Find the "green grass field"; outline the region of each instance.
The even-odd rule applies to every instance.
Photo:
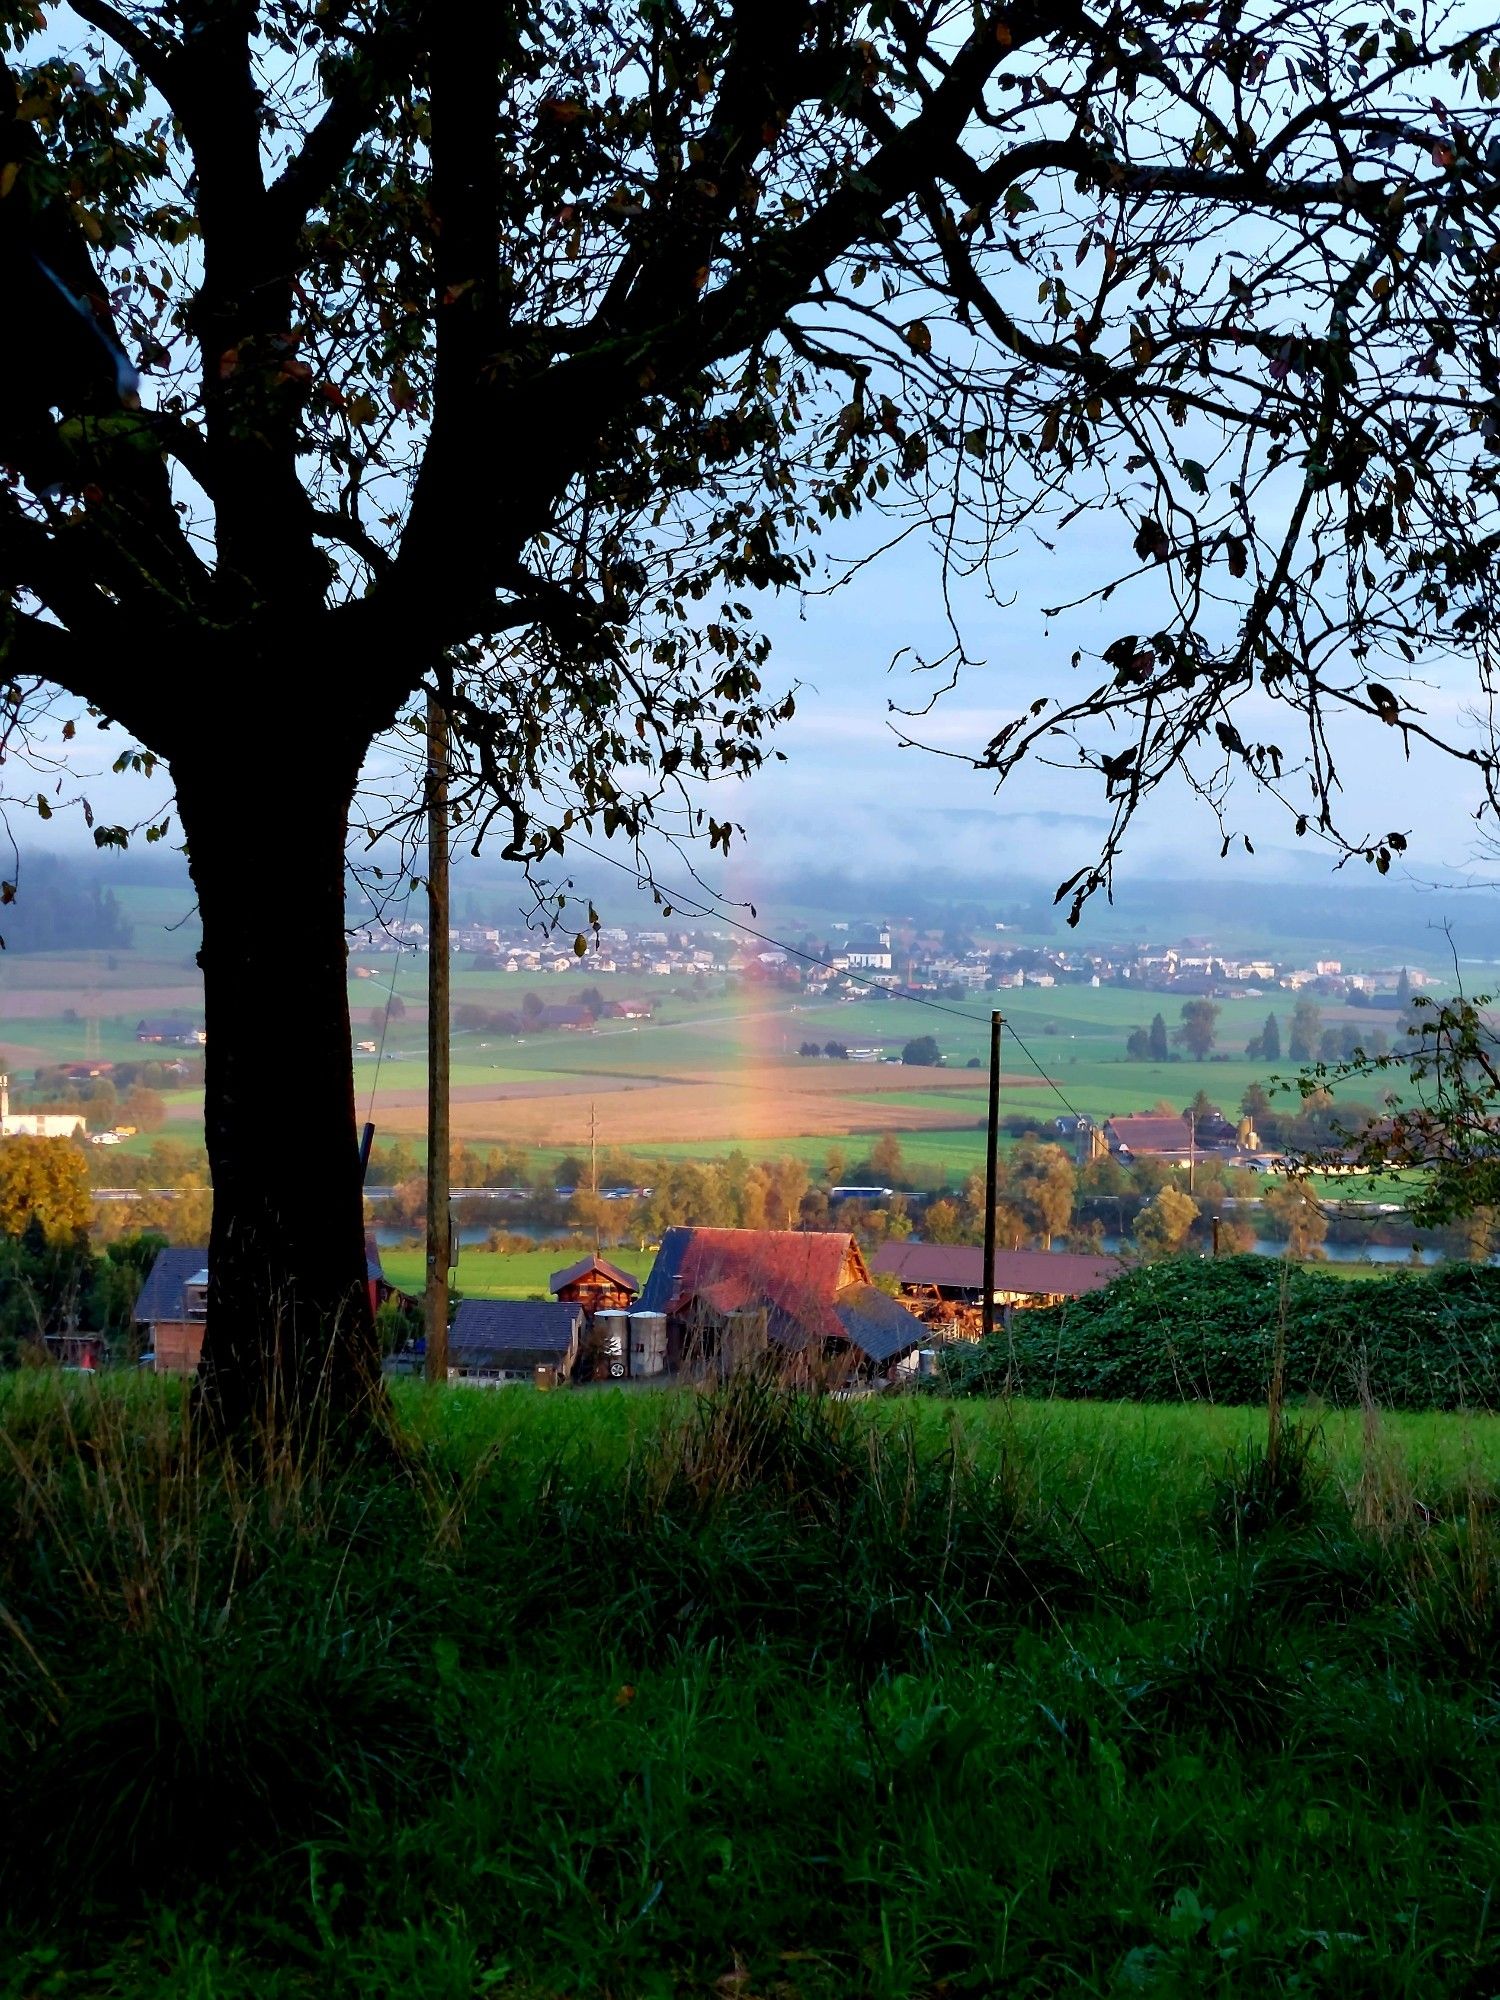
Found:
[[[140,2000],[439,2000],[718,1995],[724,2000],[944,2000],[957,1995],[1476,1997],[1500,1986],[1500,1744],[1492,1672],[1500,1637],[1500,1423],[1491,1417],[1329,1418],[1263,1457],[1263,1411],[1133,1406],[810,1402],[743,1385],[722,1394],[412,1390],[397,1399],[408,1446],[308,1480],[252,1483],[183,1445],[179,1399],[154,1382],[78,1390],[14,1379],[0,1391],[0,1489],[15,1530],[0,1543],[5,1814],[0,1824],[0,1993]]]
[[[1023,988],[944,1004],[944,1014],[907,1001],[827,1002],[753,988],[691,992],[665,980],[599,976],[601,991],[647,993],[655,1011],[651,1022],[604,1024],[596,1034],[532,1033],[513,1040],[465,1029],[454,1040],[455,1129],[475,1144],[525,1144],[552,1161],[582,1143],[592,1101],[598,1100],[601,1139],[640,1154],[717,1156],[740,1147],[759,1159],[789,1152],[817,1164],[834,1144],[852,1161],[874,1135],[907,1115],[943,1121],[903,1135],[902,1144],[917,1170],[959,1181],[983,1161],[984,1075],[976,1069],[970,1090],[939,1093],[914,1072],[910,1091],[879,1093],[862,1066],[807,1065],[822,1087],[832,1083],[838,1101],[815,1104],[784,1088],[801,1042],[879,1043],[895,1055],[908,1039],[934,1033],[952,1071],[986,1055],[989,1011],[998,1003],[1012,1026],[1004,1047],[1003,1110],[1047,1120],[1071,1109],[1099,1118],[1168,1103],[1179,1109],[1201,1089],[1233,1115],[1247,1087],[1293,1065],[1248,1062],[1241,1051],[1271,1010],[1287,1025],[1293,1002],[1287,993],[1226,1002],[1220,1012],[1218,1053],[1209,1062],[1132,1063],[1123,1054],[1126,1035],[1158,1010],[1175,1026],[1181,1002],[1171,996],[1109,988]],[[0,963],[0,1048],[16,1073],[84,1055],[92,1033],[105,1060],[126,1063],[148,1053],[133,1038],[141,1013],[202,1014],[193,932],[163,927],[183,914],[178,897],[154,891],[136,909],[137,941],[130,951],[28,955]],[[356,1039],[379,1039],[370,1017],[383,1009],[393,970],[408,1013],[390,1024],[380,1061],[362,1053],[355,1060],[356,1104],[384,1134],[416,1140],[426,1073],[422,963],[372,955],[350,963],[350,1000]],[[454,1003],[515,1009],[528,991],[566,1002],[587,978],[482,972],[457,967]],[[277,1115],[294,1128],[296,1047],[268,1005],[265,1062],[278,1087]],[[196,1143],[201,1121],[201,1092],[173,1092],[164,1136]],[[1323,1020],[1390,1029],[1387,1014],[1327,1006]],[[715,1116],[716,1081],[751,1086],[752,1104],[725,1091]],[[639,1093],[659,1086],[678,1093],[651,1107]],[[127,1143],[142,1151],[150,1135]]]
[[[548,1296],[549,1276],[587,1254],[581,1249],[570,1251],[545,1250],[492,1252],[479,1247],[464,1245],[453,1281],[454,1289],[465,1297],[522,1299]],[[425,1257],[422,1251],[389,1248],[382,1251],[382,1266],[391,1282],[412,1295],[420,1295],[424,1286]],[[607,1260],[636,1277],[642,1279],[652,1263],[652,1253],[623,1247],[606,1249]]]

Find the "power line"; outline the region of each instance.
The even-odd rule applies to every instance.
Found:
[[[397,979],[399,973],[403,946],[398,938],[391,980],[382,1020],[380,1039],[378,1045],[367,1110],[367,1124],[372,1123],[376,1092],[383,1061]],[[403,906],[402,925],[404,930],[409,910],[414,884],[409,884]]]
[[[888,996],[891,990],[879,981],[838,967],[812,953],[735,918],[715,904],[662,886],[656,879],[614,856],[581,841],[574,841],[573,846],[631,876],[640,886],[648,886],[669,898],[672,906],[696,915],[713,917],[747,936],[816,967]],[[1006,1016],[1006,1025],[1011,1037],[1043,1083],[1049,1087],[1074,1119],[1081,1117],[1056,1080],[1045,1069]],[[909,1004],[918,1005],[962,1021],[972,1027],[983,1026],[981,1018],[921,994],[904,990],[899,997]]]
[[[1010,1032],[1010,1039],[1016,1043],[1044,1083],[1048,1085],[1074,1119],[1081,1117],[1056,1080],[1045,1071],[1026,1043],[1015,1030],[1009,1016],[1006,1016],[1006,1025]]]
[[[890,989],[879,981],[837,966],[812,953],[743,922],[715,905],[666,888],[663,892],[674,909],[681,908],[691,914],[714,917],[746,935],[812,965],[889,997]],[[573,845],[629,875],[641,886],[663,889],[655,879],[613,856],[576,840]],[[918,994],[903,991],[900,998],[961,1020],[971,1026],[982,1025],[978,1017]]]

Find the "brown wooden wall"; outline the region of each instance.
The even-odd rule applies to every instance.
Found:
[[[206,1324],[200,1320],[187,1322],[155,1322],[151,1327],[155,1356],[155,1372],[188,1374],[195,1371],[200,1361]]]
[[[630,1310],[635,1294],[598,1275],[586,1275],[561,1288],[556,1296],[560,1302],[577,1305],[589,1314],[601,1310]]]

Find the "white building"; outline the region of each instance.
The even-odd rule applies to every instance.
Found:
[[[75,1114],[11,1113],[8,1100],[9,1075],[0,1074],[0,1137],[26,1136],[67,1139],[87,1130],[83,1120]]]
[[[866,971],[890,971],[893,965],[890,929],[884,925],[862,927],[850,936],[846,949],[847,964],[850,969]]]

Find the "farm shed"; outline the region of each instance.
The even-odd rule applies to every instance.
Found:
[[[577,1306],[550,1302],[465,1299],[459,1306],[449,1336],[449,1367],[459,1380],[482,1384],[535,1382],[538,1368],[554,1368],[560,1377],[567,1377],[577,1357],[583,1316]]]
[[[155,1259],[134,1305],[133,1320],[143,1347],[154,1354],[157,1373],[192,1374],[200,1360],[207,1318],[208,1254],[206,1247],[165,1247]],[[396,1288],[385,1278],[374,1234],[365,1234],[367,1284],[372,1312],[396,1294]]]
[[[104,1364],[107,1356],[107,1343],[103,1333],[68,1332],[44,1335],[45,1349],[51,1359],[64,1368],[77,1369],[87,1372],[99,1370]]]
[[[579,1307],[587,1314],[602,1310],[628,1311],[641,1287],[639,1281],[595,1252],[573,1264],[550,1275],[549,1287],[559,1302]]]
[[[880,1245],[872,1259],[873,1273],[896,1278],[904,1298],[917,1309],[951,1306],[979,1309],[983,1294],[983,1252],[978,1246],[933,1244],[910,1241]],[[1002,1305],[1029,1306],[1054,1304],[1104,1287],[1125,1268],[1118,1257],[1032,1250],[995,1252],[995,1299]]]
[[[878,1372],[918,1344],[924,1329],[900,1304],[872,1284],[869,1270],[852,1236],[843,1232],[758,1231],[678,1227],[668,1229],[640,1299],[640,1311],[667,1315],[669,1360],[690,1369],[710,1365],[748,1315],[764,1314],[768,1344],[814,1365],[847,1374]]]

